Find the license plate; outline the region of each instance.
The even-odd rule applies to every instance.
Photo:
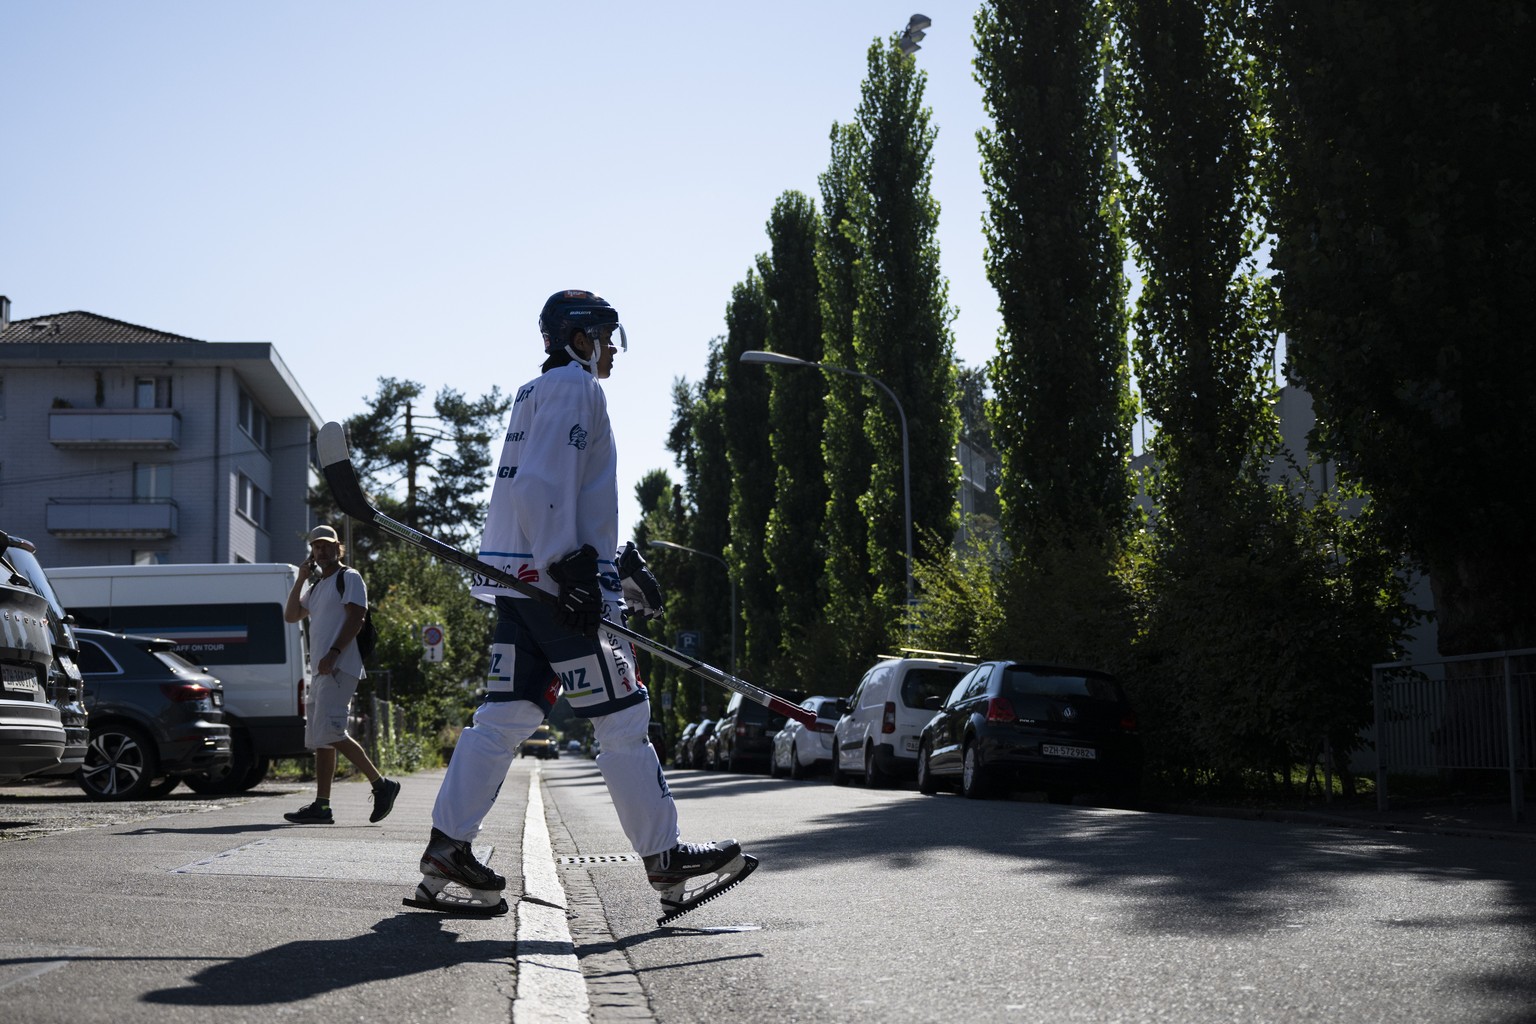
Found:
[[[3,689],[10,692],[34,695],[40,692],[40,688],[35,671],[17,666],[7,665],[0,667],[0,682],[3,682]]]
[[[1042,744],[1041,750],[1043,754],[1047,755],[1081,759],[1096,759],[1096,752],[1095,748],[1089,748],[1051,744]]]
[[[917,737],[909,736],[904,738],[903,745],[906,752],[915,754],[918,746],[918,741]]]

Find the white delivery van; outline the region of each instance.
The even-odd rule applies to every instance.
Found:
[[[231,726],[233,761],[226,776],[186,781],[199,792],[237,792],[252,787],[265,776],[271,757],[303,756],[303,701],[311,676],[304,632],[299,624],[284,622],[284,604],[300,569],[290,563],[267,564],[197,564],[61,567],[49,569],[49,578],[60,601],[80,626],[168,638],[177,643],[176,652],[199,664],[224,683],[224,719]]]

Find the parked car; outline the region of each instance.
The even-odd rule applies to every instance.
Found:
[[[687,763],[688,767],[698,769],[707,767],[705,759],[706,753],[706,744],[709,738],[713,734],[715,727],[714,720],[704,719],[699,724],[689,741]]]
[[[648,738],[656,753],[659,763],[665,764],[668,756],[668,747],[663,726],[653,719],[648,724]]]
[[[558,759],[559,755],[558,741],[549,727],[541,725],[526,739],[520,744],[519,751],[520,755],[524,757],[532,756],[542,759]]]
[[[692,736],[698,727],[699,722],[687,722],[683,728],[673,749],[673,767],[681,768],[690,766],[688,762]]]
[[[65,732],[65,748],[58,764],[38,773],[37,778],[73,776],[84,763],[89,741],[87,710],[83,700],[83,681],[78,664],[78,647],[74,636],[73,619],[59,601],[36,554],[35,544],[12,534],[6,554],[11,563],[28,581],[34,590],[47,601],[49,608],[48,622],[53,658],[48,674],[47,699],[58,709]]]
[[[770,767],[773,749],[773,737],[787,722],[786,716],[775,713],[765,706],[736,693],[731,697],[723,714],[716,722],[713,736],[706,742],[709,767],[728,771],[765,771]],[[778,694],[792,704],[803,698],[803,693],[789,691]]]
[[[790,720],[774,735],[769,774],[776,777],[783,773],[796,780],[830,766],[833,734],[840,714],[837,698],[826,696],[811,696],[800,702],[800,706],[816,714],[816,721],[808,726],[797,720]]]
[[[101,800],[127,800],[168,795],[185,778],[227,770],[232,757],[231,731],[223,716],[224,696],[221,681],[175,653],[175,640],[80,628],[76,632],[85,684],[85,702],[89,712],[90,745],[77,781],[88,797]]]
[[[66,747],[66,735],[58,709],[48,700],[48,676],[54,654],[48,628],[50,614],[47,602],[10,560],[10,538],[0,531],[0,621],[5,625],[0,631],[0,780],[16,780],[59,765]]]
[[[1043,790],[1052,803],[1069,803],[1078,792],[1104,792],[1118,799],[1133,799],[1140,785],[1142,752],[1135,714],[1119,682],[1107,673],[1050,665],[1003,661],[982,663],[963,679],[942,702],[934,702],[936,711],[919,739],[918,788],[928,795],[947,785],[958,788],[965,797],[980,798],[1014,789]]]
[[[933,713],[924,703],[928,697],[944,697],[961,677],[976,667],[973,663],[931,658],[886,658],[868,670],[849,699],[841,705],[841,715],[834,731],[831,771],[834,783],[844,784],[857,774],[871,787],[884,785],[894,780],[915,778],[918,736]]]

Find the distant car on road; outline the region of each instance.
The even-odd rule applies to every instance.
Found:
[[[1118,681],[1106,673],[1052,665],[1005,661],[983,663],[963,679],[942,702],[934,701],[936,713],[921,732],[918,757],[918,788],[928,795],[950,785],[969,798],[981,798],[1015,789],[1043,790],[1050,802],[1069,803],[1078,792],[1100,792],[1119,799],[1134,799],[1141,779],[1142,751],[1135,714]]]
[[[127,800],[168,795],[184,778],[226,770],[232,758],[231,728],[224,722],[222,685],[219,680],[175,653],[176,641],[80,628],[76,632],[85,684],[85,702],[89,713],[90,745],[77,780],[85,795],[98,800]]]
[[[768,770],[771,766],[774,736],[786,723],[786,717],[757,702],[748,700],[740,692],[732,695],[722,716],[716,723],[713,735],[706,743],[706,758],[711,768],[737,772]],[[778,695],[792,704],[803,698],[803,692],[784,691]]]
[[[526,739],[520,744],[519,752],[522,757],[536,757],[542,759],[558,759],[559,755],[558,741],[549,727],[541,725]]]

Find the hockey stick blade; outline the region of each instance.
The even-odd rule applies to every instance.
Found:
[[[351,460],[341,423],[332,421],[323,425],[316,439],[316,451],[324,474],[339,508],[348,516],[370,524],[445,561],[452,563],[489,582],[512,589],[525,596],[553,604],[556,597],[507,572],[434,538],[421,533],[384,515],[367,499]],[[622,625],[605,620],[603,627],[670,663],[766,707],[772,711],[808,726],[816,722],[814,713],[735,676],[686,655]]]

